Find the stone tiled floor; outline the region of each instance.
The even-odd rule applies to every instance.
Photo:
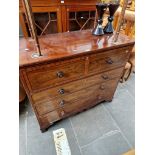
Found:
[[[134,112],[135,106],[134,101],[135,95],[135,76],[133,73],[130,78],[127,82],[122,84],[120,83],[115,94],[112,102],[108,103],[102,103],[89,110],[63,120],[56,123],[54,126],[50,127],[48,131],[44,133],[41,133],[35,116],[28,102],[20,108],[19,123],[20,134],[19,132],[20,140],[20,155],[56,155],[52,131],[59,128],[65,128],[72,155],[120,155],[134,147],[135,143],[134,136]]]

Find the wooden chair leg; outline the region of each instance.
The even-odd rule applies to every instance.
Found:
[[[126,81],[127,81],[130,76],[132,70],[132,66],[133,66],[131,62],[130,61],[128,62],[127,63],[122,74],[120,81],[122,83]]]
[[[125,81],[127,81],[131,74],[133,65],[132,64],[129,60],[128,63],[130,63],[131,67],[130,66],[129,71],[127,77],[126,76]]]
[[[123,78],[126,71],[124,68],[122,75],[120,79],[120,82],[123,83],[125,81],[123,79],[125,78]]]

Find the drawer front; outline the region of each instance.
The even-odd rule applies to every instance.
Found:
[[[37,90],[41,89],[55,86],[61,84],[65,83],[68,81],[79,78],[80,77],[84,76],[85,65],[85,61],[83,60],[78,60],[76,61],[63,64],[57,66],[53,64],[49,65],[45,65],[39,68],[35,68],[26,71],[27,77],[30,84],[31,90]]]
[[[112,50],[109,51],[104,53],[94,54],[90,56],[89,65],[88,73],[91,74],[99,72],[101,72],[112,69],[119,67],[124,66],[129,57],[130,53],[129,47],[124,47],[126,48],[123,48]]]
[[[62,114],[60,110],[61,109],[57,109],[57,110],[51,112],[43,116],[39,116],[39,119],[41,124],[46,127],[52,124],[52,123],[57,121],[61,119]]]
[[[47,101],[52,99],[53,98],[60,97],[64,97],[62,96],[68,95],[79,90],[92,86],[92,85],[100,83],[105,82],[112,79],[120,76],[124,68],[125,67],[122,67],[117,69],[105,72],[97,75],[91,76],[87,78],[80,80],[79,80],[66,84],[52,88],[51,88],[47,90],[36,93],[32,95],[32,100],[33,98],[34,103],[39,104],[40,104]]]
[[[102,100],[110,99],[112,97],[117,85],[119,78],[115,78],[115,79],[107,81],[106,83],[102,83],[98,84],[92,86],[81,90],[71,94],[58,98],[52,99],[46,102],[42,102],[41,104],[35,105],[35,107],[39,115],[43,115],[50,112],[51,111],[53,111],[57,109],[65,109],[63,110],[67,112],[65,113],[68,113],[68,109],[72,108],[73,111],[79,108],[80,108],[79,106],[83,107],[84,105],[80,104],[84,102],[81,102],[86,99],[87,100],[91,99],[92,100],[91,98],[95,98],[95,100],[99,101],[99,100],[103,101]],[[90,103],[94,104],[92,102]]]

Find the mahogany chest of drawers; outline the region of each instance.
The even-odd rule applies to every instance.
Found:
[[[35,52],[34,43],[29,39],[20,39],[20,54],[19,58],[20,70],[20,79],[22,83],[30,101],[39,123],[41,131],[46,131],[47,128],[55,122],[59,120],[84,110],[89,108],[103,101],[111,101],[125,65],[129,58],[132,49],[134,45],[134,41],[129,39],[126,35],[120,35],[117,43],[113,43],[112,39],[114,35],[94,36],[91,34],[91,30],[83,30],[85,31],[80,31],[61,33],[43,36],[39,38],[41,49],[43,55],[38,58],[32,58],[31,54]]]

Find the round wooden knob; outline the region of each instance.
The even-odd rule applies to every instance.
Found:
[[[102,75],[102,78],[105,80],[109,79],[108,78],[108,76],[106,75]]]
[[[113,64],[113,60],[112,62],[111,58],[108,58],[106,61],[106,63],[111,64]]]
[[[64,100],[61,100],[59,104],[61,107],[64,106],[65,102]]]
[[[65,93],[64,89],[60,89],[59,92],[60,94],[64,94]]]
[[[60,71],[58,72],[57,73],[57,77],[62,78],[64,75],[65,74],[61,71]]]

